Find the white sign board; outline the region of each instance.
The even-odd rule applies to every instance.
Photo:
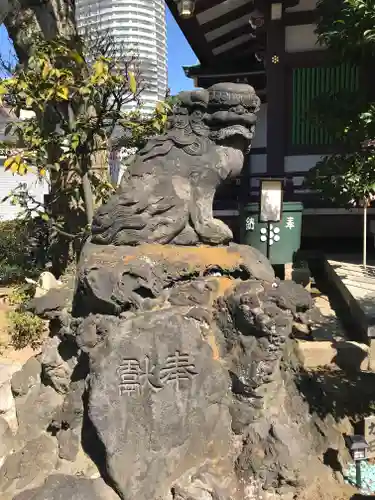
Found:
[[[366,453],[367,458],[374,458],[375,456],[375,415],[373,415],[364,418],[364,437],[368,444],[367,455]]]
[[[260,218],[261,222],[277,222],[281,220],[282,212],[282,197],[283,193],[282,186],[282,182],[277,180],[267,180],[261,182],[261,189],[260,212]]]

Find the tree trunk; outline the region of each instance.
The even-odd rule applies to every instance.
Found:
[[[14,9],[17,2],[13,2],[10,0],[0,0],[0,24],[2,24],[7,15]]]
[[[91,162],[92,170],[95,171],[95,174],[100,176],[103,180],[109,183],[111,182],[109,171],[109,153],[108,148],[107,141],[97,136],[96,139],[96,143],[94,147],[94,152],[91,156]],[[101,203],[97,200],[93,200],[93,208],[96,209]]]
[[[79,43],[79,39],[76,26],[75,17],[75,5],[74,1],[64,0],[24,0],[19,2],[15,0],[12,4],[12,8],[3,21],[13,42],[15,50],[21,64],[26,63],[29,57],[32,52],[33,46],[38,36],[47,40],[51,40],[57,37],[62,37],[75,43]]]
[[[13,42],[15,50],[21,65],[25,65],[33,52],[35,42],[40,38],[51,40],[59,37],[64,38],[80,50],[80,40],[78,36],[75,18],[75,4],[73,0],[9,0],[8,6],[5,5],[4,0],[0,0],[4,5],[0,4],[0,18],[6,7],[9,11],[4,20],[8,33]],[[74,253],[74,240],[56,232],[51,247],[51,252],[53,272],[58,276],[63,273]],[[60,195],[58,201],[52,204],[50,208],[52,219],[64,218],[64,231],[70,234],[75,234],[79,226],[75,216],[69,212],[68,200]],[[51,199],[54,199],[56,194],[62,192],[61,188],[69,182],[69,172],[62,167],[59,174],[51,173]],[[39,120],[43,120],[43,128],[47,126],[54,132],[59,122],[53,110],[47,110],[41,115],[35,117]],[[54,164],[59,154],[51,149],[48,155],[48,163]]]

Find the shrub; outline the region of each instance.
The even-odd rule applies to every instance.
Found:
[[[30,276],[36,276],[45,265],[48,252],[47,251],[48,233],[45,223],[39,219],[35,219],[31,221],[12,220],[0,222],[0,284],[6,285],[24,280],[25,275]]]
[[[9,304],[15,306],[21,306],[25,304],[34,297],[35,289],[35,285],[30,285],[32,284],[25,283],[13,289],[9,296],[8,295]]]
[[[35,290],[35,286],[28,284],[23,284],[23,285],[16,287],[9,296],[9,304],[13,306],[18,306],[17,311],[10,311],[8,314],[8,332],[10,336],[12,345],[17,349],[21,349],[30,346],[34,348],[38,347],[42,342],[45,330],[45,322],[37,316],[29,312],[23,312],[22,307],[33,297]]]
[[[43,320],[37,316],[29,312],[12,311],[8,313],[9,325],[9,333],[12,345],[17,349],[21,349],[31,345],[32,349],[41,345],[45,329],[45,325]]]
[[[5,286],[10,284],[19,282],[23,280],[25,275],[24,269],[18,265],[11,265],[6,262],[0,262],[0,284]]]

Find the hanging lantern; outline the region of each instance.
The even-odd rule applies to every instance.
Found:
[[[192,17],[194,13],[195,7],[195,0],[179,0],[178,5],[178,11],[180,16],[184,19],[188,19]]]
[[[249,22],[251,26],[254,30],[263,26],[264,24],[264,16],[262,12],[260,12],[257,8],[250,13],[250,17]]]

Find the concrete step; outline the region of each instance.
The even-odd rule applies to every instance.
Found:
[[[316,341],[296,340],[298,356],[304,368],[308,369],[312,369],[330,365],[335,365],[343,370],[370,371],[370,349],[368,345],[352,341]]]

